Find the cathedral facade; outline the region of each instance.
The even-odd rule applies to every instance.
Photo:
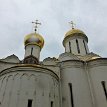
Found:
[[[18,57],[14,55],[8,56],[7,58],[1,59],[0,60],[0,107],[107,107],[107,58],[103,58],[100,56],[94,53],[89,51],[88,44],[88,38],[84,32],[78,29],[73,28],[67,32],[64,37],[63,41],[63,45],[65,49],[65,52],[60,54],[58,58],[49,58],[51,57],[46,58],[42,61],[39,60],[41,50],[42,50],[44,44],[44,40],[42,36],[36,32],[29,34],[25,37],[24,43],[25,47],[25,53],[24,58],[21,62]]]

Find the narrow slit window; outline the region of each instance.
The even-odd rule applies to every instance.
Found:
[[[87,55],[87,51],[85,41],[83,39],[83,42],[86,53]]]
[[[106,81],[102,81],[101,83],[105,94],[105,95],[107,101],[107,92],[105,82]]]
[[[53,107],[53,101],[51,101],[51,107]]]
[[[33,46],[31,49],[31,56],[33,53]]]
[[[66,49],[65,47],[65,51],[66,53]]]
[[[26,107],[32,107],[32,100],[30,98],[28,101],[28,106]]]
[[[71,42],[69,42],[69,47],[70,53],[72,53],[71,46]]]
[[[76,38],[76,42],[78,54],[79,52],[80,54],[80,50],[78,40]]]
[[[72,84],[71,83],[67,84],[69,85],[70,93],[70,97],[71,99],[70,98],[71,102],[71,107],[74,107],[73,95]]]

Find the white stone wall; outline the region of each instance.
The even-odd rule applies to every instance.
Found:
[[[88,81],[87,74],[86,74],[83,62],[79,61],[65,61],[61,63],[61,82],[62,98],[62,107],[72,107],[71,94],[69,84],[70,82],[72,85],[72,92],[74,107],[93,107],[92,102],[90,90]]]
[[[11,63],[7,62],[0,61],[0,72],[5,69],[18,65],[19,64],[13,63],[9,62]]]
[[[105,81],[105,86],[106,90],[105,90],[107,93],[107,59],[95,59],[97,60],[90,61],[88,65],[89,67],[89,72],[88,70],[91,81],[91,85],[92,89],[91,87],[93,94],[93,98],[95,107],[107,107],[107,95],[105,95],[104,89],[101,82],[104,81]]]
[[[53,107],[59,107],[59,86],[58,77],[52,72],[46,69],[39,68],[27,67],[17,67],[15,68],[11,68],[3,71],[3,73],[1,73],[0,80],[0,107],[27,107],[28,101],[30,98],[32,101],[32,107],[51,107],[51,100],[53,103]]]

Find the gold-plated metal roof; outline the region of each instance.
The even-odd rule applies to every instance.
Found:
[[[95,59],[102,58],[99,56],[95,56],[89,59],[90,60],[94,60]]]
[[[65,37],[72,35],[76,33],[80,33],[85,35],[86,34],[82,31],[78,29],[72,29],[68,31],[65,35]]]
[[[88,39],[86,35],[83,31],[78,29],[72,28],[72,29],[68,31],[65,35],[63,42],[64,48],[65,46],[65,42],[67,38],[72,37],[78,36],[83,37],[85,38],[88,43]],[[77,35],[76,36],[76,34],[77,34]]]
[[[42,36],[40,34],[36,33],[32,33],[30,34],[29,34],[25,37],[24,42],[25,46],[28,45],[36,45],[40,46],[41,49],[44,45],[44,40]]]

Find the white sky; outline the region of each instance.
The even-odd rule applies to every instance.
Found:
[[[64,49],[62,43],[65,34],[70,28],[68,22],[72,20],[76,23],[76,28],[78,28],[84,31],[88,37],[89,41],[88,45],[90,50],[91,51],[100,55],[103,57],[107,57],[107,0],[56,0],[0,0],[0,58],[6,57],[7,56],[13,54],[17,55],[20,59],[23,59],[24,55],[24,47],[23,42],[25,35],[26,35],[32,32],[33,27],[31,23],[33,21],[37,19],[43,24],[39,28],[39,33],[44,36],[45,41],[45,45],[41,52],[41,60],[47,57],[58,57],[59,55],[60,54],[64,52]]]

